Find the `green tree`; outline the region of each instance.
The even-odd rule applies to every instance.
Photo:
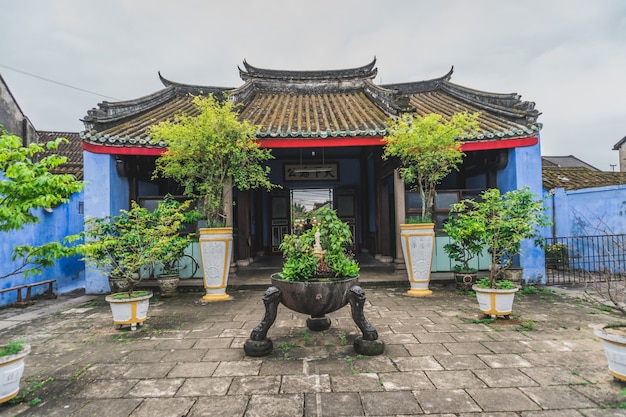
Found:
[[[421,197],[422,207],[421,222],[430,222],[436,187],[453,170],[458,170],[458,166],[462,161],[464,154],[461,150],[461,141],[479,128],[478,119],[479,114],[457,113],[447,120],[438,114],[429,114],[424,116],[405,114],[389,120],[387,124],[389,133],[385,138],[385,144],[383,158],[397,157],[401,165],[399,172],[401,177],[413,191],[419,191]]]
[[[22,139],[9,133],[0,125],[0,232],[6,232],[20,230],[26,225],[40,223],[40,218],[34,213],[35,209],[52,207],[67,202],[72,194],[83,190],[83,183],[70,174],[55,174],[50,171],[66,162],[68,158],[55,155],[40,156],[44,151],[57,149],[60,143],[68,141],[62,137],[44,144],[34,143],[23,147]],[[17,268],[0,274],[1,279],[21,273],[25,275],[41,273],[44,268],[52,266],[57,259],[76,254],[75,248],[68,244],[79,237],[75,236],[66,238],[63,242],[51,242],[39,246],[19,245],[15,247],[12,256],[12,261],[21,260]]]
[[[551,225],[545,213],[545,208],[542,201],[535,198],[535,194],[526,186],[521,189],[510,191],[502,195],[498,189],[488,189],[481,193],[478,201],[470,200],[464,200],[452,206],[451,215],[459,215],[462,221],[471,222],[472,233],[476,236],[483,248],[487,248],[491,256],[490,274],[488,282],[488,288],[497,288],[503,272],[511,266],[515,255],[519,254],[521,249],[521,242],[526,239],[532,239],[536,245],[543,245],[543,240],[539,228]]]
[[[163,141],[167,143],[167,150],[157,161],[155,175],[173,179],[184,187],[184,194],[197,199],[204,218],[208,221],[209,226],[219,226],[224,224],[225,218],[226,185],[231,184],[242,190],[261,188],[270,189],[274,187],[268,179],[269,167],[262,165],[266,161],[273,158],[269,149],[261,149],[256,139],[256,127],[245,121],[239,121],[235,104],[228,100],[219,101],[210,95],[205,97],[199,96],[194,97],[193,102],[199,111],[197,116],[180,115],[176,120],[162,122],[150,128],[150,135],[154,141]]]

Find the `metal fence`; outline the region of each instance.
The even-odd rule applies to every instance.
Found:
[[[564,237],[546,239],[546,284],[566,284],[587,283],[591,281],[601,281],[626,278],[626,235],[602,235],[598,236]]]

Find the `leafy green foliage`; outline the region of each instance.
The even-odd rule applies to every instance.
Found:
[[[128,293],[132,294],[134,287],[141,278],[140,271],[143,266],[159,263],[169,266],[182,256],[192,237],[193,236],[180,234],[185,222],[198,217],[198,213],[189,209],[191,201],[181,203],[167,195],[153,213],[132,201],[130,210],[121,210],[119,215],[86,219],[85,242],[80,249],[88,263],[110,275],[124,278],[130,285]]]
[[[280,247],[285,261],[281,275],[282,279],[290,281],[303,281],[336,278],[356,277],[359,272],[358,263],[347,253],[346,248],[352,241],[352,236],[349,226],[339,218],[334,210],[327,206],[323,206],[306,214],[313,227],[299,235],[293,234],[285,235]],[[319,232],[320,245],[322,252],[316,256],[315,246],[316,242],[315,234]]]
[[[502,195],[498,189],[489,189],[480,194],[479,201],[469,200],[464,200],[452,206],[451,210],[453,227],[461,228],[465,225],[468,229],[468,236],[472,237],[473,243],[487,248],[491,256],[491,262],[488,288],[497,288],[504,271],[511,266],[515,255],[520,253],[522,240],[533,239],[536,245],[543,245],[543,238],[538,229],[550,224],[544,213],[544,207],[541,200],[534,200],[535,196],[527,186],[521,189],[510,191]]]
[[[456,113],[448,120],[444,120],[440,114],[429,114],[424,116],[404,114],[399,117],[390,119],[387,123],[389,133],[385,140],[383,159],[394,157],[399,158],[401,166],[399,173],[402,179],[414,190],[420,191],[422,205],[422,220],[425,221],[430,218],[434,201],[435,187],[461,163],[464,154],[461,150],[461,141],[472,132],[479,129],[478,114]]]
[[[33,210],[41,208],[49,208],[67,202],[72,194],[83,190],[83,183],[70,174],[55,174],[50,171],[66,162],[67,158],[56,155],[39,156],[44,151],[57,149],[60,144],[68,141],[61,137],[44,145],[35,143],[25,147],[21,138],[10,134],[0,125],[0,232],[20,230],[26,225],[35,224],[41,221]],[[0,273],[0,279],[20,274],[25,276],[38,274],[61,258],[76,255],[76,248],[71,244],[80,238],[75,236],[66,238],[63,242],[50,242],[39,246],[21,245],[15,247],[12,256],[12,261],[21,260],[18,266],[10,271]]]
[[[7,356],[19,353],[23,348],[23,346],[25,342],[20,340],[16,340],[14,341],[10,341],[4,345],[0,346],[0,357]]]
[[[269,149],[261,149],[256,139],[256,127],[238,119],[235,104],[228,100],[219,101],[210,95],[206,97],[194,97],[193,102],[200,113],[196,116],[181,115],[174,121],[162,122],[150,128],[150,134],[154,141],[167,142],[167,151],[158,159],[154,175],[173,179],[183,186],[185,195],[197,199],[203,215],[207,219],[210,226],[224,225],[226,193],[229,188],[224,186],[231,184],[242,190],[261,188],[270,189],[274,187],[268,179],[269,167],[262,165],[266,161],[273,158]]]
[[[484,246],[481,240],[481,235],[483,232],[482,225],[473,219],[470,213],[463,211],[450,216],[447,222],[444,224],[443,229],[452,241],[444,246],[444,250],[452,260],[456,262],[455,269],[464,272],[470,271],[469,262],[483,251]]]

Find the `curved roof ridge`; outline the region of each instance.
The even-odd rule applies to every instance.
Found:
[[[530,122],[535,123],[538,117],[541,113],[535,109],[535,103],[528,101],[521,101],[521,95],[514,93],[493,93],[469,88],[446,81],[441,84],[440,88],[447,93],[456,98],[482,109],[489,110],[506,117],[521,119]]]
[[[243,64],[246,70],[243,70],[238,66],[241,78],[245,81],[252,79],[260,79],[280,81],[315,81],[331,79],[370,79],[375,78],[378,69],[375,68],[376,56],[372,61],[366,65],[350,69],[330,70],[283,70],[263,69],[251,65],[244,59]]]
[[[412,94],[436,90],[442,83],[450,80],[454,71],[454,66],[451,66],[451,68],[445,75],[435,78],[426,80],[410,82],[389,84],[380,85],[381,87],[389,89],[396,90],[401,94]]]
[[[228,87],[206,86],[197,85],[180,83],[172,81],[163,77],[160,71],[158,71],[158,75],[160,80],[165,87],[173,87],[180,91],[187,93],[199,94],[214,93],[222,93],[236,89],[233,87]]]
[[[98,108],[92,108],[82,120],[88,129],[92,129],[95,122],[102,124],[115,122],[146,111],[166,102],[175,96],[176,92],[174,86],[169,86],[148,95],[129,100],[113,102],[105,101],[98,103]]]

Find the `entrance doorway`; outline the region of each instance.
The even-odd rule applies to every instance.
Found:
[[[329,188],[316,188],[314,189],[292,189],[290,194],[291,221],[290,225],[292,233],[301,231],[304,224],[304,219],[308,213],[320,207],[327,205],[333,208],[333,189]]]

